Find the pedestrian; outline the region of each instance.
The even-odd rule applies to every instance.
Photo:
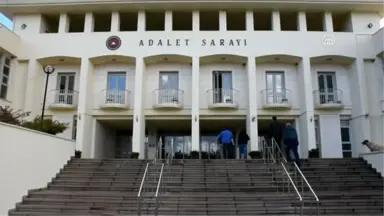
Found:
[[[224,159],[231,159],[233,158],[234,146],[233,136],[232,132],[228,129],[223,129],[225,130],[221,131],[217,138],[218,142],[221,143],[223,150],[223,155]]]
[[[286,127],[284,130],[284,143],[286,147],[286,156],[288,161],[291,162],[290,151],[292,151],[295,157],[295,161],[298,166],[300,167],[300,160],[298,152],[298,145],[299,145],[297,132],[295,128],[289,123],[288,124],[287,122]]]
[[[273,116],[272,118],[272,122],[270,123],[268,132],[269,140],[269,145],[272,146],[272,138],[275,139],[276,143],[278,146],[278,147],[276,145],[275,149],[272,149],[273,152],[274,150],[274,157],[277,157],[279,154],[278,149],[279,146],[280,148],[281,151],[281,143],[283,132],[283,128],[282,124],[278,121],[276,116]]]
[[[239,135],[238,141],[239,149],[239,159],[242,159],[242,155],[243,155],[243,159],[247,159],[247,146],[248,142],[250,139],[248,135],[245,130],[242,130]]]

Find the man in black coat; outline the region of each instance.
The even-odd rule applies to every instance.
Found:
[[[283,127],[281,123],[277,121],[277,117],[275,116],[272,117],[272,122],[270,123],[268,132],[270,145],[272,144],[271,140],[273,137],[280,148],[281,150],[281,142],[283,134]],[[277,156],[278,151],[277,146],[275,150],[274,148],[275,156]]]

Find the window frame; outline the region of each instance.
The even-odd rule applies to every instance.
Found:
[[[11,74],[11,61],[12,61],[11,57],[3,53],[1,54],[0,55],[0,99],[7,100],[8,92],[9,94],[9,85]],[[3,86],[6,88],[6,92],[4,97],[1,97],[2,93],[1,92],[2,85]],[[4,72],[4,68],[8,68],[8,75],[5,75]],[[3,78],[5,77],[7,78],[7,82],[5,83],[3,83]],[[6,64],[6,60],[8,59],[9,60],[9,64]]]
[[[107,74],[106,84],[106,88],[108,91],[112,90],[110,84],[110,77],[115,76],[119,76],[117,77],[123,76],[124,78],[124,89],[120,89],[119,80],[120,79],[117,79],[116,88],[119,91],[125,91],[127,88],[127,72],[125,71],[108,71]]]
[[[353,157],[352,147],[351,132],[351,126],[350,121],[348,117],[340,117],[340,135],[342,151],[343,158],[350,158],[348,157],[344,157],[344,153],[350,153],[351,155],[350,159],[351,158]],[[342,138],[342,131],[341,131],[343,128],[347,128],[348,130],[349,141],[343,141]],[[348,145],[350,146],[350,150],[345,150],[343,149],[343,145]],[[341,122],[347,122],[347,125],[346,125]]]

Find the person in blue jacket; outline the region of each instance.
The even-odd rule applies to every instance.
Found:
[[[298,152],[298,145],[299,145],[297,132],[295,128],[289,123],[287,123],[285,128],[283,138],[284,136],[284,143],[286,147],[285,149],[286,151],[286,156],[288,161],[291,161],[290,152],[291,151],[292,151],[295,157],[295,161],[298,166],[300,167],[300,158]]]
[[[218,142],[222,145],[223,151],[223,155],[224,159],[233,159],[234,157],[234,145],[233,136],[232,132],[228,129],[223,129],[225,130],[221,131],[217,138]]]

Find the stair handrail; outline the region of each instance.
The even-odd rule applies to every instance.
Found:
[[[164,167],[164,162],[161,167],[161,171],[160,173],[158,182],[156,191],[155,196],[156,205],[155,210],[155,215],[158,215],[159,201],[158,202],[159,197],[159,193],[160,191],[164,191],[164,187],[163,183],[164,184],[162,180]]]
[[[294,171],[295,179],[297,179],[297,172],[299,173],[301,182],[301,194],[304,194],[304,181],[314,198],[317,204],[317,215],[319,215],[319,206],[320,201],[317,195],[310,184],[309,183],[304,175],[301,170],[296,163],[297,162],[293,162],[294,166]],[[271,141],[272,143],[272,153],[276,148],[278,152],[277,152],[283,160],[284,163],[287,163],[287,160],[282,152],[280,147],[277,143],[275,139],[272,137]]]
[[[138,200],[137,213],[140,216],[141,214],[141,203],[142,199],[141,195],[143,187],[144,184],[146,179],[147,179],[147,175],[149,167],[149,164],[151,163],[147,163],[146,166],[145,170],[140,186],[138,193],[138,197],[137,195]]]

